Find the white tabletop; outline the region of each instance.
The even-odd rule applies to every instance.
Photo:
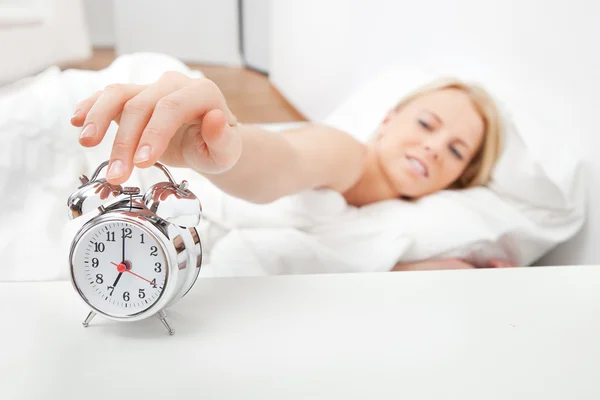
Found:
[[[207,278],[199,280],[190,293],[168,313],[176,334],[170,337],[157,318],[135,323],[117,323],[97,316],[88,329],[80,325],[87,311],[68,282],[0,283],[0,399],[132,399],[458,399],[462,400],[523,399],[600,399],[600,267],[580,266],[513,269],[235,278]]]

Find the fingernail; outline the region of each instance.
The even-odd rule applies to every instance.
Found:
[[[86,126],[82,132],[81,131],[80,138],[82,138],[93,137],[96,133],[96,127],[94,124],[90,124]]]
[[[151,153],[151,148],[149,145],[145,145],[138,149],[138,150],[135,155],[134,160],[135,163],[139,163],[147,161],[150,157]]]
[[[77,109],[74,113],[71,119],[75,118],[76,116],[80,114],[81,110],[82,109]]]
[[[116,160],[111,163],[107,175],[108,180],[118,178],[122,176],[124,172],[124,166],[123,162],[119,160]]]

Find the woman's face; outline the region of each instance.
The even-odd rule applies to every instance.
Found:
[[[467,94],[458,89],[444,89],[417,97],[400,109],[391,111],[381,125],[377,139],[372,145],[384,176],[388,183],[398,195],[416,198],[447,188],[463,173],[482,143],[484,131],[484,122],[472,104]]]

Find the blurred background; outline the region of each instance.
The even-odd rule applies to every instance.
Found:
[[[289,104],[269,80],[271,33],[271,0],[178,0],[167,2],[155,0],[0,0],[0,51],[2,62],[0,69],[0,83],[10,82],[38,72],[54,63],[63,68],[77,68],[95,70],[106,68],[118,55],[139,52],[156,52],[170,55],[201,71],[221,88],[238,117],[247,122],[279,122],[302,121],[306,118]]]
[[[327,117],[364,82],[392,63],[421,66],[446,74],[457,72],[485,82],[498,93],[515,92],[529,112],[549,118],[548,138],[560,142],[564,137],[579,144],[590,169],[590,182],[595,183],[600,175],[600,162],[596,155],[600,142],[595,117],[600,106],[600,54],[596,51],[600,28],[600,3],[592,0],[451,0],[396,0],[94,0],[0,0],[0,86],[40,72],[49,66],[95,70],[106,68],[119,55],[140,52],[157,52],[175,57],[217,83],[225,95],[230,107],[242,122],[255,123],[318,121]],[[600,200],[600,191],[593,186],[590,195],[590,221],[576,239],[560,247],[551,255],[553,263],[597,263],[600,257],[596,239],[600,237],[600,214],[593,205]]]
[[[146,51],[168,54],[200,70],[221,87],[235,112],[246,122],[279,122],[322,119],[331,113],[358,85],[392,62],[402,62],[437,68],[448,73],[456,71],[481,79],[517,87],[551,101],[562,110],[569,110],[572,105],[568,98],[587,92],[598,65],[598,58],[583,59],[583,53],[594,49],[584,39],[598,37],[599,4],[591,0],[562,1],[516,0],[391,1],[379,0],[158,0],[0,0],[0,85],[37,72],[50,65],[90,69],[106,68],[118,55]]]

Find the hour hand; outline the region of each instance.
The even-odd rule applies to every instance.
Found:
[[[114,288],[115,288],[121,278],[123,274],[123,272],[120,272],[117,277],[115,281],[112,286]]]
[[[122,263],[121,264],[117,264],[113,262],[110,263],[116,266],[119,273],[115,281],[112,286],[114,288],[115,288],[121,278],[123,274],[127,269],[126,264]]]

